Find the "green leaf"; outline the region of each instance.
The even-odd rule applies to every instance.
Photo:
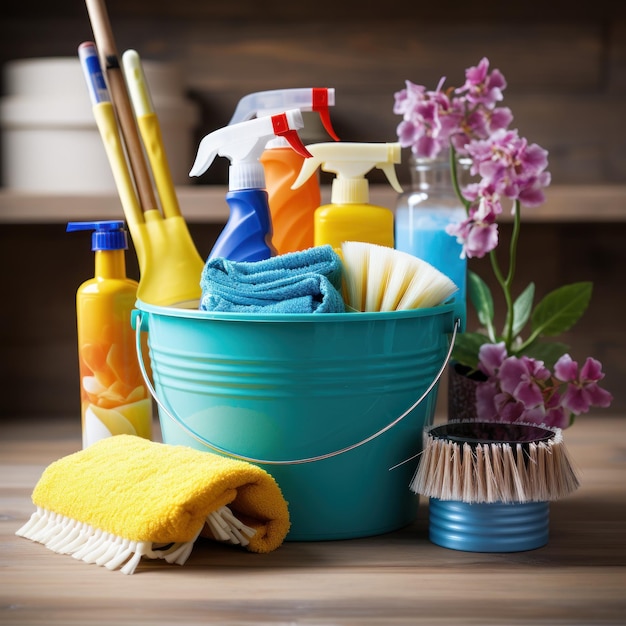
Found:
[[[487,329],[490,336],[493,337],[494,304],[491,292],[487,284],[474,272],[468,270],[468,295],[476,311],[479,320]]]
[[[452,355],[452,359],[475,370],[478,363],[478,353],[481,346],[486,343],[490,342],[489,337],[483,334],[466,332],[458,335],[457,336]]]
[[[531,282],[515,301],[513,307],[514,320],[513,331],[513,337],[517,337],[520,333],[530,317],[535,293],[535,285]]]
[[[523,354],[532,358],[543,361],[547,368],[552,369],[557,360],[564,354],[569,351],[569,346],[563,343],[557,342],[536,342],[523,350]]]
[[[534,336],[553,336],[561,333],[572,327],[580,318],[586,309],[590,301],[593,287],[591,282],[580,282],[561,287],[549,293],[540,301],[532,315],[532,327]]]

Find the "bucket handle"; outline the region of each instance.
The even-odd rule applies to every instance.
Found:
[[[291,465],[304,464],[328,459],[353,450],[368,443],[377,438],[395,426],[416,408],[428,395],[439,381],[451,357],[461,321],[458,317],[455,321],[448,351],[440,369],[424,393],[406,410],[391,422],[376,432],[362,440],[338,450],[320,455],[301,459],[287,460],[279,460],[259,459],[239,454],[221,447],[209,441],[184,423],[179,416],[172,413],[158,397],[147,372],[143,357],[143,349],[141,341],[142,318],[140,311],[135,311],[133,322],[136,332],[136,348],[139,366],[147,388],[159,407],[169,418],[189,435],[204,446],[217,453],[240,460],[256,464],[271,465]]]

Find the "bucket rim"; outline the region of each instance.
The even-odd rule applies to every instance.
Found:
[[[345,322],[349,320],[365,322],[436,316],[452,313],[455,307],[454,298],[435,307],[413,309],[394,311],[359,312],[353,311],[337,313],[251,313],[243,312],[205,311],[198,308],[199,301],[184,303],[188,306],[163,306],[146,303],[137,298],[135,305],[136,309],[147,313],[161,316],[207,320],[238,321],[276,323],[290,322],[294,323],[303,322],[316,323]]]

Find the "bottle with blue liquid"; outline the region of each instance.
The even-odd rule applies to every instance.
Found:
[[[411,254],[426,261],[448,276],[460,289],[455,295],[455,318],[461,319],[461,329],[465,329],[466,313],[466,284],[467,264],[466,259],[461,257],[462,247],[457,241],[455,237],[448,234],[445,229],[450,224],[460,222],[466,218],[465,208],[457,197],[453,187],[448,156],[444,154],[434,158],[420,158],[412,156],[410,160],[412,183],[411,189],[398,196],[395,211],[395,248]],[[458,167],[459,180],[462,185],[469,169],[468,164],[460,163]]]

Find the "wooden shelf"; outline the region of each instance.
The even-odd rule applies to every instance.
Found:
[[[109,194],[87,195],[64,195],[20,193],[7,190],[0,190],[0,223],[62,223],[74,220],[90,220],[123,219],[124,215],[118,196],[113,192]],[[211,223],[225,223],[228,217],[228,208],[223,199],[227,188],[220,186],[206,186],[202,187],[180,187],[177,193],[182,212],[188,222]]]
[[[0,224],[57,223],[74,220],[123,219],[123,213],[116,193],[97,195],[61,195],[24,193],[0,189]],[[577,186],[552,186],[546,191],[546,203],[537,209],[524,209],[524,222],[560,223],[571,222],[626,222],[626,185],[581,185]],[[190,186],[177,189],[182,212],[189,223],[225,223],[228,217],[228,208],[224,200],[226,186]],[[397,197],[396,191],[385,185],[371,185],[370,202],[383,206],[394,207]],[[322,191],[323,202],[327,202],[330,195],[329,188],[325,186]],[[503,214],[502,221],[510,221],[510,215]]]

